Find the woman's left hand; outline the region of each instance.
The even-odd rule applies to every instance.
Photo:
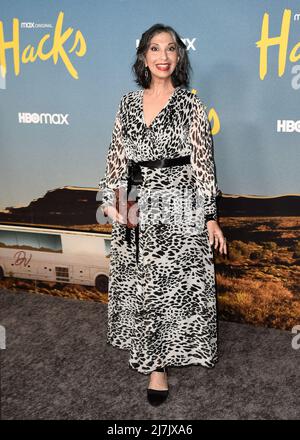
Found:
[[[209,241],[211,246],[215,243],[214,249],[217,249],[219,245],[219,253],[227,255],[227,249],[226,238],[225,238],[221,229],[217,221],[213,220],[209,220],[207,223],[207,227],[209,236]]]

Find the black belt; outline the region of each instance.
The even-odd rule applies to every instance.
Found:
[[[143,182],[141,169],[140,166],[143,166],[151,168],[159,168],[189,164],[190,162],[190,155],[189,155],[179,157],[154,160],[136,162],[132,160],[128,160],[128,178],[127,195],[127,199],[133,185],[137,185]],[[134,227],[135,232],[136,252],[136,260],[138,263],[139,249],[139,222],[135,228]],[[130,245],[131,241],[131,229],[126,225],[126,234],[125,234],[128,245]]]

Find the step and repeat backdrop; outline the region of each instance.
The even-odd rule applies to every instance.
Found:
[[[88,300],[107,302],[111,235],[111,225],[98,222],[96,216],[99,203],[97,196],[99,180],[104,176],[106,157],[118,104],[123,94],[137,89],[131,69],[142,33],[156,22],[170,25],[177,31],[186,45],[193,71],[189,88],[197,93],[206,106],[212,129],[218,183],[222,193],[218,200],[219,223],[228,241],[228,258],[215,254],[219,314],[222,319],[290,330],[300,320],[300,172],[300,5],[298,1],[244,0],[164,0],[112,0],[108,1],[80,0],[23,1],[2,0],[0,13],[0,287]]]

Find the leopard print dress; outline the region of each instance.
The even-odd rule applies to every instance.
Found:
[[[109,290],[108,295],[108,314],[107,343],[119,348],[129,350],[129,366],[142,374],[149,374],[157,368],[165,366],[184,366],[192,364],[213,367],[217,361],[217,317],[214,258],[206,225],[208,219],[217,219],[216,198],[220,191],[216,180],[211,129],[205,106],[197,95],[180,86],[175,88],[167,103],[148,127],[145,123],[143,109],[143,89],[129,92],[122,96],[118,109],[107,155],[105,176],[98,182],[101,195],[101,209],[114,203],[114,189],[127,186],[129,158],[136,162],[190,155],[190,164],[153,169],[142,166],[143,183],[137,186],[141,214],[138,244],[134,229],[130,230],[131,237],[130,244],[125,239],[126,225],[112,220]],[[190,221],[176,221],[178,212],[174,203],[168,206],[169,222],[150,221],[147,215],[151,210],[154,221],[158,212],[157,206],[147,204],[150,193],[161,190],[170,198],[180,189],[200,195],[202,202],[195,210],[193,203],[189,211],[198,214]],[[137,244],[139,248],[139,255],[136,261],[136,248]]]

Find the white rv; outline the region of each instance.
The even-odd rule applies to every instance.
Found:
[[[53,281],[94,286],[103,293],[108,291],[109,271],[110,242],[111,238],[110,234],[56,229],[50,228],[20,226],[0,224],[0,279],[6,276],[38,280]]]

